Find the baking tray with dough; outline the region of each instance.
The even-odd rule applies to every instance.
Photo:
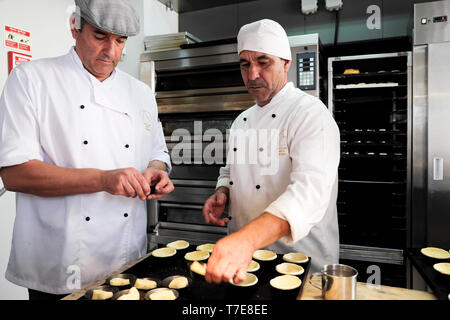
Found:
[[[221,300],[233,298],[239,293],[239,289],[229,283],[224,282],[219,284],[211,283],[206,282],[203,276],[197,275],[193,275],[185,261],[184,257],[179,256],[174,260],[170,260],[166,263],[164,262],[154,265],[150,255],[122,273],[132,274],[138,278],[144,278],[148,277],[162,280],[172,276],[183,276],[187,278],[189,284],[187,289],[178,290],[177,300]],[[241,290],[246,293],[242,295],[242,298],[248,300],[271,300],[273,297],[273,291],[270,286],[270,280],[275,277],[282,274],[276,271],[274,266],[285,262],[282,254],[277,254],[272,263],[266,265],[262,263],[255,274],[258,279],[253,290]],[[302,280],[302,285],[299,287],[296,295],[291,298],[294,299],[300,295],[311,264],[310,258],[305,262],[297,264],[305,270],[302,274],[297,276]],[[160,287],[164,287],[162,283]]]

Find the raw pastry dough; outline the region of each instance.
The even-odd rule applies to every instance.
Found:
[[[277,256],[275,252],[268,250],[256,250],[253,255],[253,258],[258,260],[267,261],[273,260],[276,259]]]
[[[446,275],[450,275],[450,263],[436,263],[438,264],[434,264],[433,267],[435,270],[441,273]]]
[[[130,288],[132,289],[129,289],[128,293],[120,296],[117,300],[140,300],[140,295],[138,290],[134,287]]]
[[[185,249],[189,247],[189,243],[186,241],[182,240],[178,240],[167,244],[167,247],[177,249],[175,250],[180,250]]]
[[[156,257],[163,258],[172,256],[176,254],[176,249],[167,247],[163,248],[156,249],[152,251],[152,255]]]
[[[198,262],[199,261],[194,261],[190,266],[190,270],[196,273],[204,276],[206,273],[206,263]]]
[[[230,281],[230,283],[236,286],[246,287],[254,285],[258,282],[258,277],[251,273],[247,273],[246,278],[243,282],[236,284],[234,282],[232,278]]]
[[[421,253],[429,257],[439,259],[449,259],[450,257],[450,252],[447,251],[443,249],[434,247],[426,247],[428,248],[423,248],[421,249]]]
[[[248,268],[247,272],[254,272],[258,270],[259,270],[260,266],[259,263],[253,260],[252,260],[249,265]]]
[[[114,278],[110,280],[110,285],[113,286],[123,286],[128,285],[130,284],[130,280],[126,278]]]
[[[196,247],[196,250],[201,251],[206,251],[211,253],[213,251],[215,244],[211,243],[206,243],[208,244],[203,244]]]
[[[188,280],[187,278],[183,276],[178,276],[180,277],[177,277],[170,282],[168,287],[172,289],[182,289],[188,286]]]
[[[134,287],[136,287],[138,289],[144,290],[148,290],[153,289],[157,287],[157,282],[153,280],[147,279],[141,279],[137,278]]]
[[[194,252],[190,252],[186,253],[185,258],[186,260],[193,261],[205,260],[209,258],[209,252],[203,251],[192,251]]]
[[[92,295],[92,300],[106,300],[112,297],[113,296],[113,292],[109,291],[100,290],[98,289],[94,289]]]
[[[270,285],[275,288],[282,290],[291,290],[296,288],[300,286],[301,285],[301,281],[297,276],[289,275],[282,275],[284,276],[279,276],[274,278],[270,280]]]
[[[304,270],[302,266],[292,263],[281,263],[276,266],[276,271],[282,274],[291,275],[299,275],[303,274]]]
[[[149,295],[149,299],[152,300],[174,300],[177,298],[173,291],[169,289],[163,289],[163,288],[160,290],[156,290],[158,291],[153,292]]]
[[[283,255],[283,260],[287,262],[296,263],[304,263],[308,261],[309,260],[308,256],[302,253],[296,252],[298,253],[288,253]]]

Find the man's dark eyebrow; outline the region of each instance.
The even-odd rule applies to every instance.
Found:
[[[107,36],[107,33],[99,29],[95,29],[94,32],[95,33],[101,35]],[[126,36],[122,36],[119,38],[126,40],[127,40],[128,37]]]
[[[248,62],[248,60],[241,58],[240,61],[240,63],[247,62]]]
[[[269,57],[265,55],[262,55],[258,57],[257,56],[257,60],[270,60],[270,58]]]

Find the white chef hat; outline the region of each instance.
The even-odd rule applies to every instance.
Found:
[[[258,21],[242,26],[237,36],[238,48],[238,55],[241,51],[246,50],[255,51],[269,54],[288,60],[292,60],[289,42],[286,32],[280,24],[270,19],[263,19]]]

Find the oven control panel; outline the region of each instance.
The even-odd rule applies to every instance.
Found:
[[[296,54],[297,70],[297,85],[299,89],[304,90],[316,90],[316,73],[317,65],[316,56],[315,52],[302,52]]]
[[[419,45],[450,41],[450,24],[448,18],[450,14],[450,0],[439,1],[414,4],[414,45]]]

